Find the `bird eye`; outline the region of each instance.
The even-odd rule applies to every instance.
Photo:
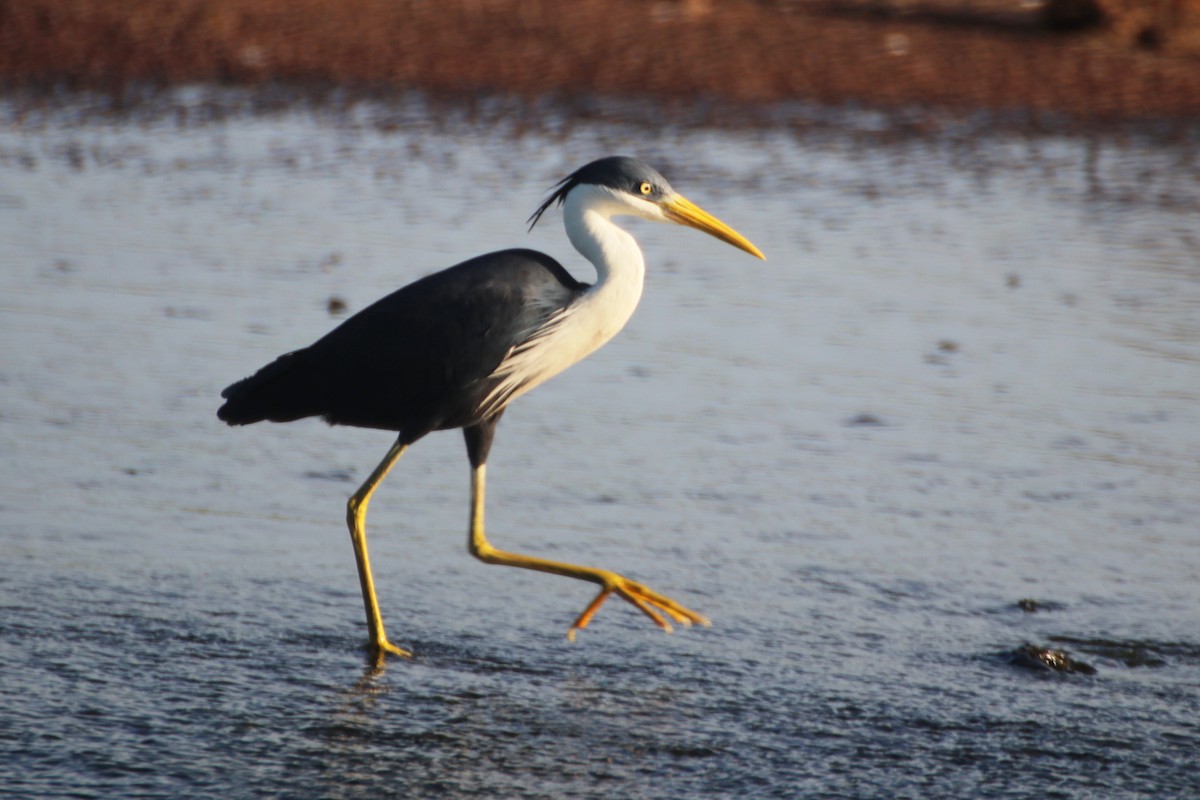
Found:
[[[647,181],[643,181],[640,186],[640,190],[643,195],[649,195],[653,192],[653,187],[651,183]]]

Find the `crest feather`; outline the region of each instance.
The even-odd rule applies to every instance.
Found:
[[[578,185],[585,184],[601,185],[636,196],[641,194],[640,186],[646,181],[653,188],[647,199],[658,199],[673,192],[663,176],[640,160],[625,156],[610,156],[590,162],[555,184],[550,195],[529,218],[529,231],[534,227],[546,210],[556,203],[561,206],[569,192]]]

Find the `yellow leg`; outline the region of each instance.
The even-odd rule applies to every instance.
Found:
[[[372,577],[366,539],[365,520],[370,499],[376,488],[408,447],[397,442],[358,490],[350,498],[347,505],[347,521],[355,553],[369,632],[369,645],[373,657],[379,663],[389,653],[410,658],[411,653],[390,643],[386,637]]]
[[[546,572],[595,583],[601,587],[599,594],[578,617],[569,630],[568,636],[573,642],[577,630],[585,628],[607,598],[614,593],[631,603],[667,632],[673,631],[669,620],[687,626],[696,623],[709,626],[709,620],[645,586],[610,571],[510,553],[496,549],[487,540],[484,527],[485,487],[486,465],[480,465],[472,471],[472,501],[469,540],[470,553],[486,563],[504,565]]]

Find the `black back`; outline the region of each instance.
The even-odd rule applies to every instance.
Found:
[[[510,349],[525,340],[555,308],[568,306],[587,288],[551,257],[533,250],[515,249],[480,256],[423,278],[375,302],[305,349],[287,354],[222,392],[227,401],[218,411],[219,418],[234,426],[265,420],[281,422],[319,415],[330,423],[399,431],[401,440],[410,443],[431,431],[477,424],[484,419],[477,408],[496,382],[488,379]]]

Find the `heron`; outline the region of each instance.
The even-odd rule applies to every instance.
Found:
[[[556,183],[528,220],[530,231],[552,205],[560,205],[569,242],[595,267],[595,283],[581,282],[551,256],[529,249],[509,249],[485,254],[421,278],[366,307],[308,347],[285,354],[224,390],[218,417],[231,426],[322,417],[327,423],[393,431],[398,436],[378,465],[347,501],[347,516],[367,622],[370,652],[379,663],[387,655],[412,656],[387,639],[367,548],[366,515],[373,494],[401,456],[418,440],[436,430],[462,429],[471,471],[468,550],[482,562],[556,574],[597,584],[600,591],[568,628],[569,639],[585,627],[613,593],[632,604],[663,630],[710,621],[676,601],[616,572],[504,551],[489,543],[484,526],[486,463],[500,419],[513,400],[591,354],[620,331],[634,312],[643,291],[645,262],[637,242],[612,219],[627,216],[694,227],[763,260],[763,253],[743,236],[676,192],[659,172],[634,157],[612,156],[590,162]]]

